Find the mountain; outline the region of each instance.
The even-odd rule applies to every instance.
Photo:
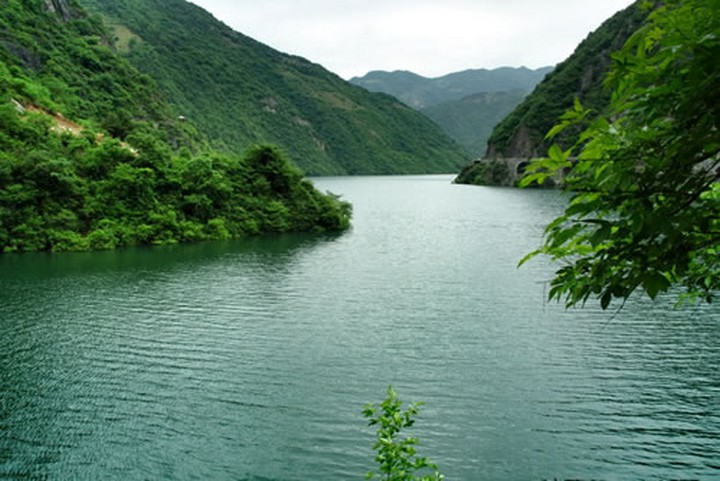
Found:
[[[447,134],[466,149],[474,157],[481,157],[487,149],[487,141],[494,126],[516,107],[523,99],[553,68],[548,67],[535,70],[531,70],[524,67],[518,68],[503,67],[491,70],[484,69],[468,70],[450,74],[436,78],[428,78],[406,71],[385,72],[381,71],[371,72],[364,76],[352,78],[350,82],[372,91],[381,92],[392,95],[431,118]]]
[[[233,152],[243,151],[254,142],[269,142],[282,147],[307,174],[387,174],[454,172],[469,156],[432,122],[388,95],[370,93],[345,81],[316,64],[302,58],[281,53],[231,29],[200,8],[183,0],[81,0],[84,5],[101,15],[115,29],[115,48],[140,70],[153,78],[177,114],[191,120],[216,148]]]
[[[208,149],[208,142],[190,121],[178,119],[150,77],[144,75],[109,47],[111,35],[99,19],[88,15],[76,2],[65,0],[7,0],[0,9],[0,253],[34,251],[73,251],[147,244],[153,245],[235,237],[270,232],[343,230],[349,224],[350,206],[332,196],[319,193],[276,147],[257,146],[243,156],[224,154]]]
[[[495,127],[488,141],[488,146],[484,160],[480,162],[475,161],[462,169],[455,182],[463,184],[475,184],[506,185],[514,183],[524,166],[532,158],[544,156],[550,146],[544,137],[558,121],[561,115],[573,106],[576,98],[584,105],[598,112],[602,111],[609,105],[610,93],[604,89],[603,82],[610,68],[612,54],[621,48],[629,38],[645,21],[649,12],[638,2],[615,14],[582,41],[571,56],[559,65],[506,117]],[[579,133],[567,131],[552,140],[563,145],[569,145],[575,142]]]
[[[477,93],[458,100],[454,100],[424,108],[420,110],[444,129],[443,130],[476,157],[482,156],[487,147],[487,140],[490,136],[493,128],[524,99],[528,92],[523,90],[515,90],[507,92]]]
[[[579,99],[583,105],[601,112],[609,103],[610,93],[603,88],[603,82],[611,64],[611,54],[622,47],[627,40],[643,23],[647,16],[647,12],[639,1],[629,7],[619,12],[605,22],[579,45],[571,56],[555,68],[515,110],[496,126],[488,142],[487,158],[527,158],[543,156],[549,146],[544,140],[545,135],[557,122],[561,114],[572,107],[575,99]],[[566,138],[565,142],[574,142],[573,138]]]
[[[394,96],[410,106],[419,110],[464,98],[475,94],[520,91],[530,92],[553,68],[547,67],[534,70],[523,67],[517,68],[503,67],[495,69],[475,69],[458,72],[435,78],[427,78],[411,72],[403,71],[388,72],[384,71],[373,71],[362,77],[351,78],[350,82],[373,92],[382,92]]]

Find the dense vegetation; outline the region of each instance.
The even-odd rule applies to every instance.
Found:
[[[123,137],[142,125],[141,121],[158,122],[167,118],[169,113],[157,95],[152,82],[148,77],[140,74],[127,62],[121,61],[104,45],[106,34],[98,19],[85,16],[76,8],[72,8],[72,17],[66,22],[48,12],[42,0],[7,0],[0,11],[0,60],[2,64],[2,83],[0,87],[7,103],[8,97],[39,105],[53,112],[61,112],[69,118],[87,119],[92,126],[116,129]]]
[[[610,92],[603,88],[603,82],[611,63],[611,54],[620,49],[627,40],[642,24],[647,14],[637,3],[613,16],[583,41],[569,58],[557,66],[514,111],[496,126],[488,142],[487,157],[514,157],[529,158],[543,156],[549,146],[544,139],[545,135],[555,124],[564,111],[571,108],[575,99],[579,98],[587,108],[600,112],[604,110],[610,101]],[[579,134],[577,130],[568,130],[563,134],[564,138],[556,140],[572,144]]]
[[[581,43],[570,57],[560,64],[508,115],[495,125],[487,141],[487,148],[483,161],[470,163],[461,170],[454,182],[460,184],[485,185],[513,185],[517,182],[515,172],[511,172],[502,159],[509,158],[532,159],[544,156],[550,145],[544,135],[553,127],[563,113],[578,99],[596,114],[606,109],[610,101],[611,92],[603,87],[603,82],[610,67],[612,54],[620,49],[627,40],[642,24],[648,13],[636,3],[613,16]],[[570,145],[578,139],[581,128],[567,128],[555,141],[562,145]],[[555,179],[547,178],[543,181],[547,185],[555,185]]]
[[[0,252],[103,249],[140,244],[161,244],[233,237],[268,232],[344,229],[349,224],[349,206],[331,196],[322,195],[314,189],[275,147],[254,147],[244,156],[220,154],[209,150],[191,123],[176,120],[151,81],[106,46],[107,32],[97,18],[89,17],[76,4],[61,2],[68,9],[61,15],[49,12],[43,0],[8,0],[0,11]]]
[[[508,115],[525,97],[528,92],[521,90],[506,92],[480,93],[457,100],[450,101],[422,109],[422,112],[436,122],[449,135],[468,150],[475,157],[481,157],[486,150],[488,140],[495,125]]]
[[[533,165],[534,174],[526,182],[541,180],[558,170],[569,171],[565,181],[574,194],[564,213],[547,227],[545,245],[538,252],[564,263],[551,283],[550,298],[565,299],[568,306],[585,303],[590,297],[597,297],[604,309],[615,299],[625,300],[638,289],[653,298],[674,286],[684,286],[687,296],[712,301],[720,286],[720,68],[720,2],[703,0],[668,0],[659,3],[648,21],[614,57],[613,67],[607,83],[614,93],[608,111],[596,118],[578,102],[549,134],[553,139],[568,129],[586,128],[575,145],[565,151],[556,145],[549,150],[550,157]]]
[[[508,164],[503,159],[478,159],[464,167],[453,182],[457,184],[463,184],[483,186],[516,186],[515,176],[511,172]]]
[[[350,84],[319,66],[301,58],[284,54],[230,29],[200,8],[183,0],[82,0],[82,3],[99,12],[114,26],[117,38],[116,47],[137,67],[154,78],[178,114],[192,120],[217,148],[229,152],[241,152],[255,142],[279,144],[309,175],[340,174],[437,173],[454,171],[467,160],[467,154],[428,119],[387,95],[373,94]]]

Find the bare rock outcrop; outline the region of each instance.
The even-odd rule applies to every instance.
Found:
[[[67,0],[44,0],[45,6],[48,11],[54,13],[64,21],[69,21],[71,18],[71,12],[70,7]]]

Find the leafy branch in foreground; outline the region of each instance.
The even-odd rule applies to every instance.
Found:
[[[390,386],[387,391],[387,398],[377,406],[368,404],[364,407],[363,414],[369,421],[370,426],[378,425],[377,440],[373,448],[377,453],[375,459],[379,465],[379,473],[369,472],[366,479],[372,479],[380,476],[383,481],[440,481],[445,478],[438,470],[438,466],[427,458],[417,456],[415,447],[420,441],[414,437],[399,438],[401,430],[411,427],[415,422],[414,417],[418,414],[421,403],[411,404],[404,410],[395,390]],[[423,470],[433,472],[420,478],[415,473]]]
[[[664,2],[650,14],[648,21],[613,58],[614,64],[605,84],[613,91],[610,109],[590,122],[587,111],[578,102],[547,135],[552,137],[567,128],[584,125],[585,129],[578,142],[566,152],[556,146],[550,149],[548,158],[535,163],[523,185],[539,182],[560,171],[570,172],[565,177],[566,188],[574,193],[565,212],[547,227],[545,245],[522,260],[541,254],[564,263],[551,282],[550,299],[564,299],[567,307],[585,303],[593,295],[605,310],[614,298],[626,300],[638,288],[652,298],[674,286],[684,287],[686,291],[681,298],[712,300],[720,285],[720,65],[720,0],[672,0]]]

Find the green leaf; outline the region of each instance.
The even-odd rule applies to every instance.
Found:
[[[551,283],[550,299],[564,299],[567,307],[584,303],[590,295],[597,295],[602,308],[607,308],[614,298],[626,298],[640,286],[652,300],[676,283],[688,288],[687,298],[709,300],[707,293],[717,287],[720,264],[715,254],[720,226],[720,189],[717,178],[720,131],[715,126],[720,115],[720,103],[707,100],[720,97],[720,71],[717,67],[720,0],[685,0],[668,2],[653,10],[647,22],[632,35],[620,52],[612,54],[613,66],[606,83],[612,94],[610,106],[593,120],[579,136],[577,161],[564,180],[568,189],[577,192],[562,214],[545,228],[545,246],[522,259],[520,265],[541,252],[568,265],[557,271]],[[577,102],[550,132],[551,136],[588,122],[587,111]],[[546,167],[563,165],[570,153],[554,145],[549,149]]]
[[[669,281],[666,276],[661,273],[656,272],[652,272],[647,274],[644,278],[642,282],[643,287],[651,299],[655,299],[658,293],[666,291],[671,285]]]
[[[538,249],[523,257],[518,264],[517,268],[523,267],[522,266],[531,259],[542,253],[543,251],[542,249]]]
[[[546,135],[545,138],[547,140],[551,139],[555,137],[559,134],[566,130],[571,124],[568,122],[560,122],[551,128]]]
[[[548,157],[559,165],[567,163],[568,154],[565,153],[557,144],[553,144],[548,150]]]
[[[605,310],[607,309],[612,299],[612,292],[608,291],[607,291],[602,295],[601,300],[601,307],[604,311]]]

